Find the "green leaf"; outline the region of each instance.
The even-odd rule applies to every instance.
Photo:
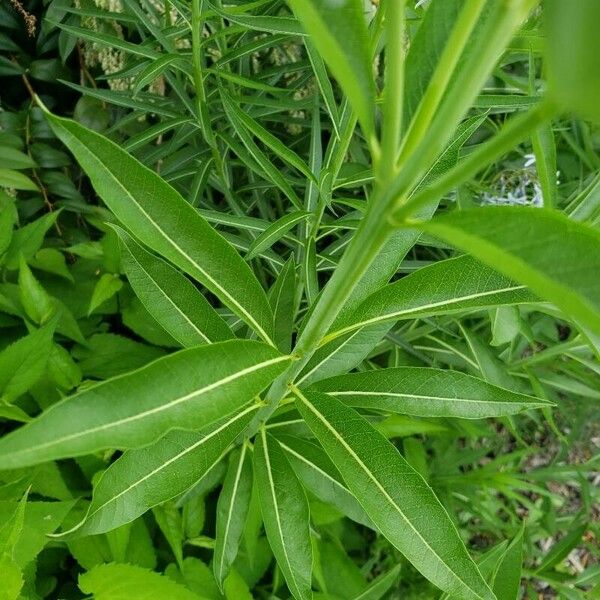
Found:
[[[301,480],[305,488],[309,489],[320,500],[335,507],[343,514],[355,521],[373,529],[373,524],[360,505],[344,484],[339,472],[322,449],[315,444],[305,439],[287,435],[278,435],[277,439],[284,451],[296,473]]]
[[[462,0],[435,0],[429,4],[415,36],[411,41],[406,61],[405,74],[405,95],[406,121],[407,124],[414,115],[446,45],[458,15],[463,4]]]
[[[352,599],[354,600],[380,600],[390,589],[397,580],[402,565],[397,565],[386,573],[378,577],[360,594]]]
[[[6,168],[0,168],[0,188],[6,188],[27,191],[39,191],[38,186],[28,177],[18,171]]]
[[[314,180],[314,175],[300,156],[262,126],[258,121],[254,119],[238,106],[229,95],[223,91],[222,93],[226,100],[227,108],[236,116],[246,129],[259,139],[266,146],[276,154],[279,158],[293,167],[303,174],[307,179]]]
[[[553,405],[547,401],[511,391],[488,383],[480,379],[460,372],[440,369],[420,367],[398,367],[343,375],[320,381],[313,387],[318,391],[326,393],[355,408],[363,408],[422,417],[453,417],[471,419],[477,419],[510,415],[526,410],[547,407]]]
[[[220,341],[232,338],[233,334],[228,326],[194,285],[177,270],[161,259],[146,251],[121,228],[115,227],[121,243],[123,267],[130,283],[142,303],[159,324],[184,347],[191,347],[211,342]]]
[[[374,122],[375,88],[369,39],[362,0],[287,0],[297,17],[310,35],[310,39],[324,59],[333,74],[348,97],[363,129],[368,138],[374,135]]]
[[[47,322],[55,312],[55,305],[52,299],[33,275],[23,258],[21,258],[18,281],[21,303],[28,317],[37,324],[43,324]]]
[[[341,328],[327,335],[324,339],[323,344],[346,333],[366,326],[403,319],[447,314],[496,306],[536,302],[537,298],[522,285],[516,283],[469,256],[461,256],[455,258],[444,260],[418,270],[394,283],[386,285],[372,294],[358,306],[356,310],[337,326]]]
[[[156,347],[150,346],[119,335],[98,333],[91,336],[84,347],[75,347],[72,352],[78,363],[83,375],[97,379],[107,379],[143,367],[152,361],[164,356],[164,351]]]
[[[10,402],[17,398],[30,389],[44,373],[51,352],[54,327],[52,323],[18,340],[3,350],[0,354],[0,396],[4,402]]]
[[[6,267],[10,269],[15,269],[19,267],[21,254],[26,261],[33,257],[40,248],[43,242],[45,234],[56,221],[60,211],[53,211],[31,222],[15,231],[7,250],[6,263]]]
[[[254,456],[255,475],[260,497],[264,525],[268,540],[292,595],[298,600],[307,600],[311,598],[312,549],[310,535],[308,502],[304,491],[277,441],[265,432],[262,427],[255,445]]]
[[[247,131],[247,127],[239,116],[240,110],[235,104],[231,98],[222,92],[221,96],[226,113],[236,133],[254,160],[260,167],[267,178],[283,192],[296,208],[301,209],[302,203],[288,180],[272,162],[269,158],[257,145],[253,140],[251,134]]]
[[[102,533],[116,528],[135,519],[151,508],[175,497],[189,489],[223,457],[230,445],[255,416],[258,406],[251,406],[198,433],[175,431],[171,432],[150,446],[126,452],[104,472],[95,487],[92,502],[83,521],[62,535],[74,535],[81,536]]]
[[[522,207],[482,207],[466,211],[455,211],[418,225],[420,228],[472,254],[491,267],[527,286],[541,298],[552,302],[568,316],[576,320],[596,334],[600,334],[600,232],[586,225],[569,220],[562,214],[553,210]]]
[[[111,563],[97,566],[79,577],[79,588],[86,594],[93,594],[94,600],[166,600],[202,600],[202,598],[169,578],[143,568],[128,564]]]
[[[152,442],[172,429],[199,429],[236,411],[246,404],[289,365],[289,357],[280,355],[276,350],[259,342],[236,340],[181,351],[157,360],[142,368],[84,390],[56,404],[31,423],[11,433],[0,440],[0,464],[5,470],[70,456],[78,456],[109,447],[131,448]],[[120,400],[115,411],[115,398]]]
[[[120,291],[123,286],[123,283],[117,274],[104,273],[97,282],[93,291],[88,310],[88,316],[97,308],[107,301]]]
[[[520,589],[523,558],[523,528],[520,531],[511,542],[496,566],[492,588],[498,600],[518,600]]]
[[[232,10],[224,11],[214,4],[209,2],[211,7],[216,13],[230,21],[240,25],[253,31],[262,31],[275,34],[287,34],[295,36],[303,36],[305,33],[297,21],[298,20],[287,17],[263,16],[264,15],[256,16],[252,15],[238,14]]]
[[[240,450],[232,455],[217,505],[215,546],[213,557],[213,572],[218,585],[222,589],[224,580],[228,575],[237,555],[242,536],[251,499],[253,475],[251,460],[248,451],[248,447],[245,443]]]
[[[494,600],[494,595],[485,583],[470,557],[452,521],[427,483],[405,460],[391,444],[354,410],[329,396],[310,391],[305,393],[295,390],[297,395],[297,408],[343,477],[350,490],[356,497],[379,530],[426,577],[441,589],[464,599]]]
[[[250,260],[265,250],[269,248],[278,241],[289,231],[296,225],[311,216],[311,213],[304,211],[295,211],[285,215],[273,223],[258,236],[253,241],[246,256],[246,260]]]
[[[544,17],[546,28],[546,47],[550,94],[568,110],[572,110],[589,119],[600,120],[600,107],[598,103],[598,97],[600,93],[600,41],[598,37],[596,24],[600,21],[600,4],[595,0],[580,0],[575,3],[566,3],[560,0],[546,0],[544,4]]]
[[[55,133],[72,152],[90,179],[96,191],[121,222],[142,242],[165,257],[204,285],[243,320],[247,323],[267,342],[271,343],[272,314],[264,291],[248,266],[230,244],[221,237],[180,194],[154,172],[147,168],[110,140],[72,121],[45,113]]]
[[[0,145],[0,162],[4,168],[17,170],[33,168],[36,167],[36,163],[28,155],[17,149],[7,146]]]
[[[294,329],[295,315],[296,274],[294,261],[292,256],[286,263],[280,272],[268,295],[274,314],[274,337],[278,348],[283,352],[289,353],[291,349],[293,328]]]

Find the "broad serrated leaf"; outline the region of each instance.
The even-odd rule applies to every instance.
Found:
[[[370,46],[363,4],[362,0],[287,0],[297,17],[310,35],[311,41],[324,59],[333,74],[346,94],[356,113],[366,136],[370,138],[374,133],[374,115],[375,93]]]
[[[3,350],[0,354],[0,396],[4,402],[11,402],[30,389],[44,373],[52,348],[52,338],[55,325],[51,323],[18,340]]]
[[[121,228],[115,228],[122,245],[122,264],[129,281],[141,302],[160,325],[185,348],[232,338],[233,334],[228,326],[194,285],[182,274],[163,260],[146,251]]]
[[[83,521],[64,534],[81,536],[102,533],[116,528],[135,519],[151,508],[175,497],[189,489],[223,457],[230,445],[249,423],[256,413],[258,406],[251,406],[198,433],[175,431],[171,432],[154,444],[143,448],[127,451],[103,473],[94,489],[93,500]]]
[[[79,576],[79,588],[86,594],[92,594],[95,600],[166,600],[203,600],[200,596],[196,595],[187,588],[167,577],[138,566],[127,564],[110,563],[99,565]]]
[[[572,221],[557,211],[524,207],[482,207],[477,209],[453,212],[419,225],[422,229],[470,253],[494,269],[527,286],[542,299],[552,302],[566,314],[599,335],[600,330],[600,232],[585,224]]]
[[[420,572],[441,589],[466,600],[495,600],[495,596],[487,586],[469,555],[452,521],[428,484],[405,460],[391,444],[354,410],[335,399],[324,394],[296,390],[298,409],[311,429],[342,475],[348,487],[384,536],[401,551]]]
[[[242,536],[251,499],[253,478],[252,462],[248,451],[248,447],[245,443],[239,451],[234,453],[231,458],[228,469],[217,504],[215,546],[213,556],[213,570],[216,581],[221,589],[226,578],[237,555]]]
[[[88,316],[98,308],[117,294],[123,286],[123,283],[119,277],[120,276],[110,273],[104,273],[98,280],[93,291],[88,310]]]
[[[309,600],[312,596],[311,588],[312,556],[309,521],[309,506],[303,489],[278,442],[262,429],[259,433],[254,452],[254,469],[260,497],[263,520],[268,539],[292,595],[298,600]]]
[[[96,191],[121,222],[142,242],[165,257],[204,285],[243,320],[247,323],[266,341],[271,343],[272,314],[264,291],[248,266],[230,244],[219,235],[181,195],[158,175],[143,165],[112,141],[70,120],[45,113],[55,133],[72,152],[90,179]]]
[[[63,400],[40,415],[36,420],[4,437],[0,442],[0,464],[3,469],[15,468],[65,457],[82,455],[104,448],[134,448],[154,441],[172,429],[199,429],[240,409],[282,372],[289,363],[289,357],[283,356],[270,346],[252,341],[235,340],[184,350],[157,360],[142,368],[99,384]]]
[[[471,419],[506,416],[526,410],[553,406],[548,401],[513,392],[460,372],[440,369],[420,367],[398,367],[343,375],[320,381],[313,387],[319,391],[324,392],[355,408],[363,408],[422,417],[453,417]]]

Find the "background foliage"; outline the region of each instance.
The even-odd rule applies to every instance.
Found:
[[[471,572],[464,544],[496,598],[593,597],[598,594],[598,334],[599,129],[594,123],[595,65],[578,78],[571,71],[591,49],[590,14],[562,13],[557,1],[543,9],[590,38],[570,48],[569,61],[558,52],[543,54],[545,30],[562,44],[568,28],[544,30],[539,7],[499,52],[466,114],[456,115],[457,128],[420,175],[411,197],[427,213],[428,194],[442,191],[437,219],[395,231],[325,334],[316,352],[295,376],[296,384],[260,431],[256,414],[264,405],[248,404],[293,362],[286,357],[310,325],[325,285],[382,189],[395,164],[384,132],[380,159],[376,138],[382,124],[405,135],[458,18],[460,2],[433,1],[427,6],[406,5],[405,43],[384,42],[393,3],[345,2],[346,12],[328,2],[261,0],[254,2],[37,0],[0,4],[0,254],[0,426],[3,436],[32,421],[22,439],[8,434],[0,445],[0,598],[290,598],[348,598],[439,598],[443,568],[409,554],[420,543],[404,530],[386,531],[386,496],[359,499],[365,476],[339,440],[366,439],[356,451],[376,475],[407,476],[396,489],[424,489],[398,498],[419,518],[436,516],[432,488],[459,534],[441,540],[458,571]],[[469,162],[506,123],[537,110],[549,79],[561,101],[590,122],[563,111],[470,169]],[[168,412],[168,424],[148,417],[138,428],[114,423],[160,391],[155,408],[227,376],[229,387],[209,393],[206,403]],[[392,77],[390,52],[407,52],[400,118],[385,89]],[[452,117],[452,99],[464,90],[459,76],[473,58],[468,45],[438,113]],[[184,448],[195,449],[164,480],[147,478]],[[144,491],[111,505],[128,488],[133,473],[145,478]],[[73,393],[85,411],[73,414],[73,400],[44,411]],[[33,94],[54,114],[74,118],[74,123],[45,115]],[[153,221],[176,243],[157,241]],[[410,146],[398,152],[418,171]],[[333,440],[319,416],[343,435]],[[452,181],[457,163],[470,176]],[[100,438],[95,430],[105,424],[113,437]],[[76,427],[79,447],[65,441]],[[78,527],[78,535],[47,537]],[[257,433],[238,445],[242,431]],[[211,258],[198,265],[194,253]],[[480,210],[470,223],[464,213]]]

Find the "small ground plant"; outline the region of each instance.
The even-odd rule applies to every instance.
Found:
[[[3,34],[2,74],[18,82],[29,97],[13,111],[0,113],[0,253],[0,326],[6,334],[0,358],[0,599],[94,597],[100,600],[293,598],[300,600],[423,598],[478,600],[592,596],[600,578],[594,456],[578,439],[597,438],[600,365],[600,160],[597,156],[600,82],[599,6],[595,0],[432,0],[428,2],[341,0],[54,1],[46,3],[37,41],[20,44]],[[29,7],[13,1],[14,10],[6,27],[16,29]],[[60,102],[77,95],[72,112]]]

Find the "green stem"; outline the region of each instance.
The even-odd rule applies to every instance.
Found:
[[[406,225],[410,216],[415,214],[420,208],[434,200],[440,198],[448,192],[475,176],[480,170],[514,148],[517,143],[531,135],[539,127],[553,117],[557,111],[555,105],[548,100],[544,100],[534,108],[523,115],[510,119],[496,135],[482,144],[465,159],[432,184],[418,193],[391,213],[390,220],[395,226]]]
[[[406,160],[397,176],[388,187],[383,202],[390,207],[399,201],[406,202],[411,190],[447,145],[464,115],[472,105],[482,87],[504,49],[537,0],[499,0],[491,4],[490,10],[470,47],[467,55],[432,123],[415,152],[406,156]]]
[[[435,115],[447,89],[461,56],[486,4],[486,0],[473,0],[465,3],[461,11],[423,97],[411,122],[403,144],[398,162],[402,162],[405,157],[411,155],[422,140]]]
[[[384,112],[383,119],[385,126],[382,132],[382,157],[381,164],[382,174],[394,168],[395,158],[400,138],[402,126],[404,91],[404,67],[405,63],[404,48],[405,24],[405,10],[406,0],[388,0],[385,7],[385,71]]]

